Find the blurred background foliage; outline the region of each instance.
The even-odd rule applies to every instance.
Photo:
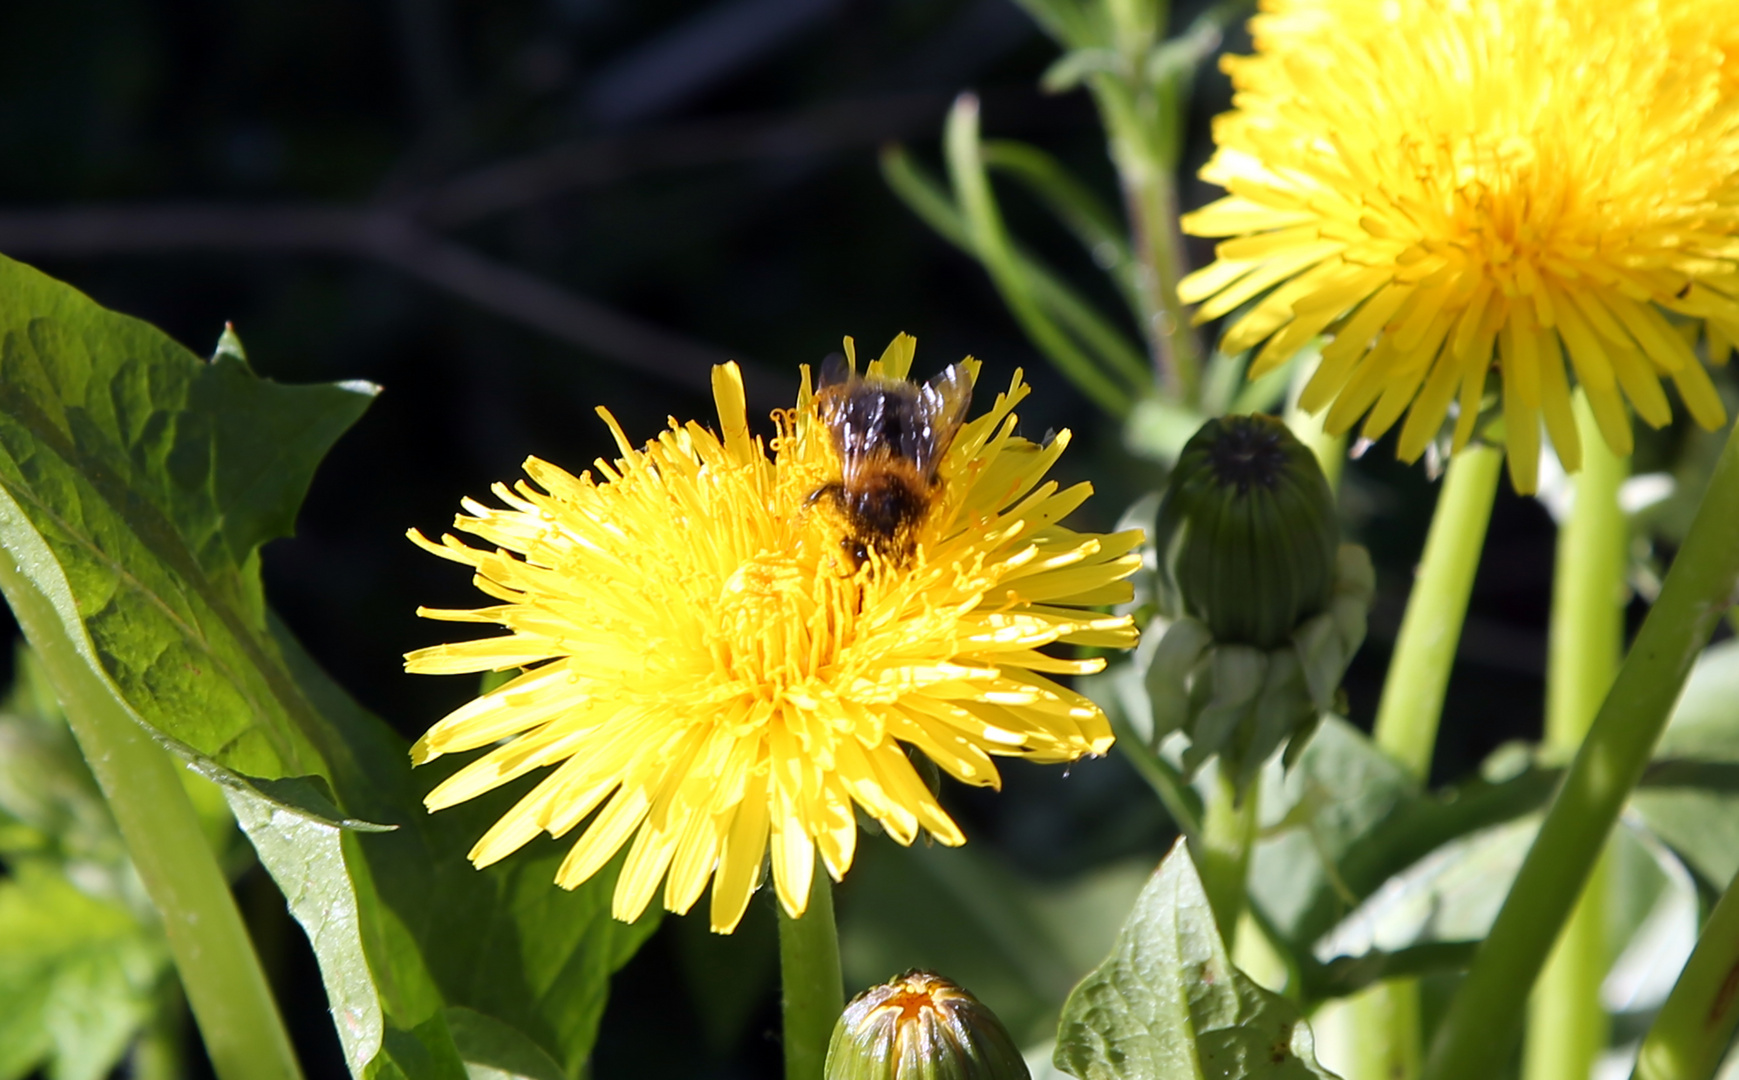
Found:
[[[357,699],[411,736],[474,693],[466,680],[410,679],[401,653],[436,639],[414,607],[469,604],[470,586],[403,541],[407,526],[439,531],[463,496],[514,476],[529,453],[577,468],[610,448],[593,407],[609,406],[632,437],[649,437],[668,417],[708,417],[707,365],[738,358],[757,413],[790,400],[798,363],[817,363],[849,333],[874,350],[901,329],[919,336],[921,375],[971,352],[999,382],[1023,366],[1037,391],[1022,409],[1027,433],[1071,427],[1079,439],[1059,471],[1100,489],[1083,515],[1103,529],[1164,473],[1127,446],[1123,429],[1043,360],[982,269],[919,220],[886,185],[877,152],[897,141],[916,165],[942,176],[942,125],[956,93],[976,91],[986,139],[1018,138],[1051,153],[1112,208],[1120,204],[1103,131],[1086,92],[1041,90],[1058,48],[1012,0],[307,0],[70,0],[0,8],[0,249],[158,326],[203,355],[232,321],[257,372],[283,382],[367,378],[385,391],[317,476],[296,537],[266,550],[267,595],[301,640]],[[1065,991],[1104,951],[1142,880],[1175,833],[1150,793],[1119,757],[1048,771],[1010,764],[1004,796],[952,786],[943,795],[975,841],[960,854],[868,842],[839,896],[848,982],[855,986],[921,963],[941,968],[993,1006],[1023,1041],[1043,1033]],[[779,1068],[772,908],[759,903],[742,932],[717,939],[698,918],[671,918],[618,979],[593,1066],[596,1077],[769,1076]],[[1538,737],[1554,532],[1546,509],[1505,492],[1498,503],[1449,694],[1436,775],[1464,776],[1504,740]],[[1350,465],[1340,499],[1350,538],[1370,547],[1379,579],[1370,637],[1347,679],[1351,721],[1367,730],[1434,496],[1430,481],[1380,446]],[[343,1072],[313,959],[272,885],[241,852],[238,888],[311,1077]],[[1115,285],[1027,189],[998,181],[1009,231],[1106,312],[1119,308]],[[116,885],[107,924],[137,952],[132,971],[104,976],[135,1017],[165,1006],[141,990],[165,964],[113,859],[90,855]],[[1210,62],[1195,76],[1178,150],[1182,209],[1214,195],[1192,176],[1209,152],[1207,118],[1229,107],[1228,84]],[[52,716],[21,681],[1,736],[57,754]],[[1642,441],[1636,472],[1681,458],[1682,425]],[[1169,26],[1188,28],[1207,4],[1177,3]],[[12,845],[5,872],[21,882],[33,870]],[[30,827],[8,803],[5,837]],[[704,1032],[702,1039],[639,1038],[676,1029]],[[1248,49],[1234,17],[1224,47]]]

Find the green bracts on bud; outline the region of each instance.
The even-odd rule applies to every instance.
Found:
[[[1001,1021],[963,988],[935,974],[915,970],[861,993],[847,1005],[832,1034],[825,1065],[825,1080],[1029,1080],[1030,1073]]]
[[[1152,714],[1153,747],[1174,730],[1189,736],[1181,763],[1188,776],[1214,757],[1241,793],[1268,759],[1284,747],[1289,762],[1299,753],[1323,714],[1331,710],[1347,665],[1363,640],[1374,581],[1368,554],[1360,546],[1341,545],[1332,492],[1314,455],[1277,420],[1266,416],[1236,416],[1208,421],[1185,445],[1161,501],[1153,537],[1157,567],[1157,598],[1161,613],[1146,634],[1144,679]]]
[[[1333,494],[1314,455],[1278,419],[1257,415],[1211,419],[1187,442],[1172,473],[1161,504],[1154,538],[1159,554],[1162,596],[1169,617],[1188,615],[1205,624],[1218,642],[1271,649],[1285,642],[1299,622],[1327,609],[1333,590],[1340,537]]]

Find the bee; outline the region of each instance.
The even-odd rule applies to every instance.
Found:
[[[836,354],[825,363],[816,396],[818,417],[831,436],[843,466],[841,480],[822,485],[808,496],[807,504],[830,501],[844,519],[847,529],[840,546],[858,567],[868,560],[872,551],[881,559],[897,565],[909,561],[915,550],[917,534],[942,488],[938,467],[959,430],[970,403],[972,383],[966,366],[955,363],[921,386],[906,380],[859,376]]]

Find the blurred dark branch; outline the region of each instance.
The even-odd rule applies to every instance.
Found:
[[[545,150],[362,207],[298,203],[91,205],[49,210],[0,209],[0,251],[17,256],[77,257],[198,251],[321,254],[373,260],[619,365],[703,392],[710,387],[710,367],[729,358],[721,350],[653,325],[441,235],[440,231],[558,196],[576,188],[609,184],[646,172],[732,162],[805,159],[900,138],[921,137],[938,131],[948,98],[940,93],[914,92],[834,102],[801,112],[705,120],[642,133],[623,133]],[[1079,102],[1047,98],[1021,87],[988,95],[987,108],[1001,131],[1065,126],[1092,121]],[[770,407],[784,394],[786,380],[740,359],[751,403]]]
[[[911,138],[938,132],[951,95],[932,92],[913,92],[833,102],[801,112],[727,117],[576,142],[477,169],[407,200],[420,214],[436,225],[451,226],[552,198],[573,189],[611,184],[645,172],[745,161],[805,158],[890,140]],[[1039,109],[1041,120],[1061,111]],[[1021,97],[1031,100],[1036,97],[1022,90]]]
[[[704,392],[710,387],[710,367],[730,358],[720,351],[662,329],[432,233],[398,211],[288,204],[249,206],[178,205],[150,206],[94,206],[71,209],[0,212],[0,250],[15,255],[62,257],[188,251],[329,254],[372,259],[613,362]],[[743,363],[752,398],[767,398],[778,384],[773,377]]]
[[[841,6],[841,0],[726,0],[708,7],[615,60],[595,77],[585,96],[585,108],[592,118],[611,125],[638,121],[677,107],[811,29]]]

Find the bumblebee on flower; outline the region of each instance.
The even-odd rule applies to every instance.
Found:
[[[612,907],[618,919],[636,919],[662,885],[664,906],[686,912],[712,882],[711,925],[728,933],[742,917],[768,854],[778,898],[793,917],[805,909],[817,853],[832,878],[842,878],[856,850],[855,805],[907,845],[923,830],[946,845],[966,839],[906,757],[911,746],[963,783],[996,786],[994,755],[1057,763],[1108,750],[1112,733],[1097,707],[1050,677],[1099,670],[1103,661],[1063,659],[1039,650],[1058,643],[1127,648],[1137,637],[1130,619],[1090,610],[1127,599],[1141,533],[1081,534],[1058,523],[1091,494],[1086,483],[1062,490],[1042,478],[1069,443],[1066,433],[1042,447],[1017,435],[1013,408],[1029,391],[1018,375],[977,419],[918,410],[955,432],[922,471],[924,512],[901,520],[899,544],[865,543],[845,475],[848,448],[823,419],[828,395],[865,391],[925,402],[924,390],[905,388],[915,341],[902,334],[859,380],[816,392],[805,373],[795,409],[777,412],[771,441],[750,435],[740,375],[733,364],[713,371],[720,430],[676,422],[641,449],[603,412],[622,456],[577,477],[534,457],[525,464],[530,481],[493,489],[505,510],[468,500],[454,526],[493,545],[494,551],[410,534],[425,549],[475,569],[477,585],[501,603],[478,610],[422,610],[429,618],[503,625],[510,633],[411,652],[408,671],[445,674],[523,669],[515,679],[441,719],[412,749],[415,762],[502,743],[440,785],[425,800],[436,811],[540,769],[555,767],[474,846],[470,858],[484,867],[537,836],[582,830],[557,874],[558,885],[577,887],[628,846]],[[945,374],[948,387],[979,375],[970,359]]]

